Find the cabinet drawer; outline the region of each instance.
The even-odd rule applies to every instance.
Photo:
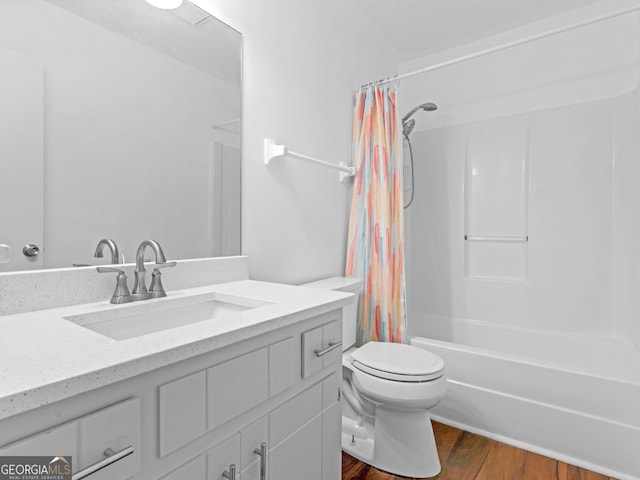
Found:
[[[67,456],[71,456],[74,463],[78,458],[78,445],[77,422],[71,422],[32,436],[4,447],[0,449],[0,456],[46,456],[50,455]]]
[[[330,346],[338,344],[341,340],[342,330],[340,318],[334,314],[334,320],[330,321],[323,325],[302,333],[302,377],[306,378],[332,364],[341,360],[342,350],[340,345],[330,350]],[[326,351],[319,356],[318,352]]]
[[[210,368],[207,373],[208,379],[208,416],[209,420],[208,427],[212,429],[249,410],[260,403],[267,400],[269,396],[269,360],[268,347],[246,354]]]
[[[293,336],[269,346],[269,396],[271,397],[286,390],[294,384],[296,372],[298,368],[299,355],[296,354]]]
[[[91,480],[111,480],[115,478],[122,479],[130,478],[140,470],[140,402],[139,398],[133,398],[79,419],[79,461],[74,464],[74,472],[88,467],[105,459],[108,455],[105,450],[110,449],[114,452],[118,452],[128,447],[133,447],[132,453],[91,474]]]

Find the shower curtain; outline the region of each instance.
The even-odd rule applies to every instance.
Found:
[[[372,341],[404,342],[406,325],[406,296],[403,242],[404,211],[403,206],[402,167],[396,107],[396,86],[377,86],[364,88],[357,92],[353,133],[353,165],[359,169],[354,179],[349,226],[346,271],[346,275],[360,277],[365,283],[359,303],[357,345]]]

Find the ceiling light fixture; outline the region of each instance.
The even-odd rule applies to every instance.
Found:
[[[155,7],[168,10],[177,8],[183,4],[183,0],[145,0],[146,2]]]

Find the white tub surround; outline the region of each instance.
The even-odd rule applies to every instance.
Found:
[[[249,280],[176,290],[168,290],[168,297],[123,305],[113,305],[108,302],[116,280],[109,275],[109,287],[100,302],[4,316],[0,318],[0,349],[2,361],[0,365],[0,419],[4,418],[108,385],[245,340],[249,339],[346,306],[354,300],[349,293],[316,290]],[[218,295],[221,300],[227,296],[266,303],[260,307],[234,313],[229,322],[205,321],[129,339],[117,341],[97,333],[65,319],[93,312],[104,312],[105,317],[115,310],[133,308],[152,311],[167,302],[175,302],[182,298],[186,304],[197,295]],[[103,276],[94,271],[95,277],[103,280]],[[168,273],[166,285],[172,284]]]
[[[410,334],[426,339],[414,342],[444,358],[450,383],[447,396],[433,412],[444,421],[618,478],[640,478],[640,420],[638,406],[640,402],[639,253],[640,212],[638,208],[640,96],[638,58],[639,18],[637,11],[451,66],[403,82],[400,112],[430,99],[440,105],[439,111],[418,118],[411,136],[415,168],[415,200],[407,215],[407,275]],[[437,63],[613,12],[616,6],[633,8],[630,2],[601,2],[586,8],[518,28],[401,66],[401,72]]]

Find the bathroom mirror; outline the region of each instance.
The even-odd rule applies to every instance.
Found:
[[[187,1],[176,10],[160,10],[141,0],[1,0],[0,5],[0,272],[110,263],[107,251],[103,259],[92,258],[97,244],[101,238],[113,238],[127,262],[133,262],[137,247],[144,238],[158,240],[169,260],[240,254],[241,116],[241,34]]]

